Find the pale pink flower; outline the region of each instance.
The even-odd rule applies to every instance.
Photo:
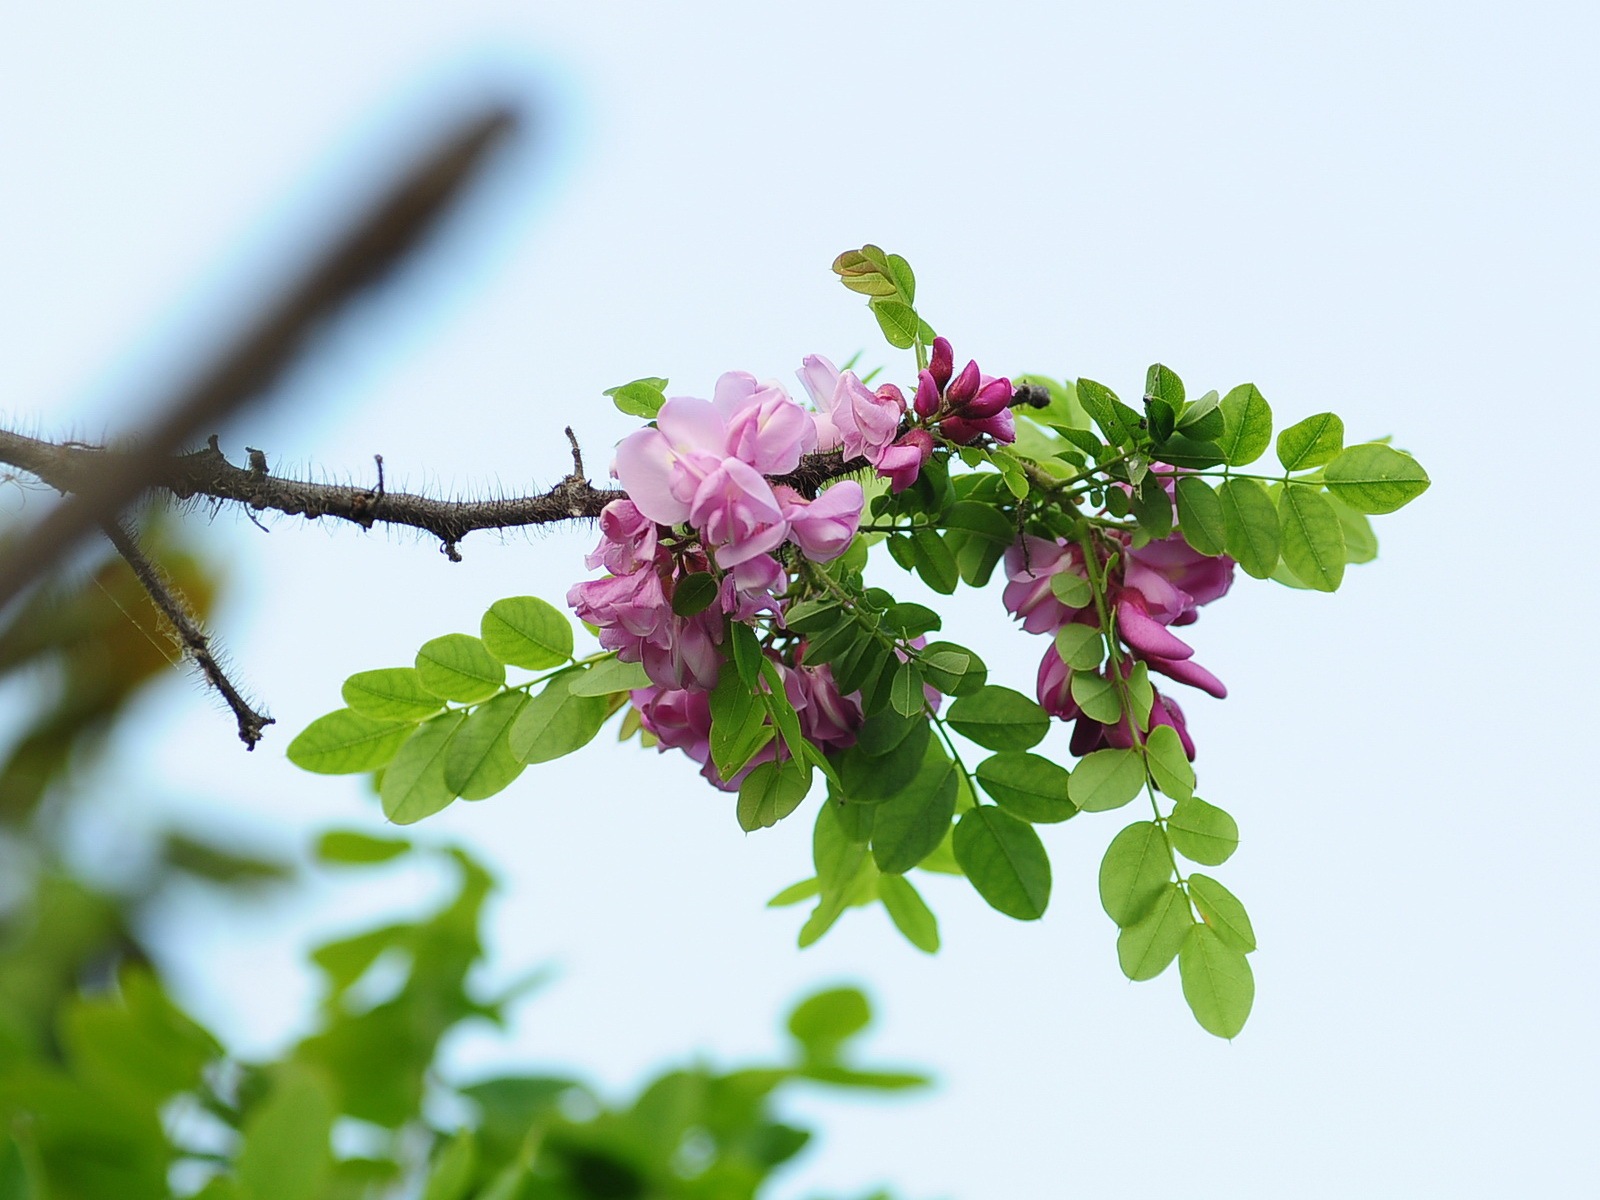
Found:
[[[807,501],[794,489],[782,486],[774,489],[782,508],[782,513],[789,526],[789,537],[811,559],[818,562],[830,561],[846,549],[856,533],[864,503],[864,493],[860,484],[852,480],[843,480],[836,483],[813,500]]]
[[[889,479],[892,492],[898,493],[915,483],[923,466],[931,457],[934,446],[932,436],[924,429],[914,428],[902,436],[884,452],[876,464],[879,475]]]
[[[905,410],[905,401],[896,388],[886,387],[874,393],[851,371],[840,371],[824,356],[812,355],[806,358],[798,376],[821,414],[826,416],[846,459],[864,457],[875,464],[895,438]],[[820,417],[817,423],[820,449],[829,438]]]

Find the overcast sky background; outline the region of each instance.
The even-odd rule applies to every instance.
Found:
[[[1188,703],[1203,795],[1236,814],[1245,840],[1220,877],[1248,903],[1259,935],[1257,1009],[1232,1045],[1204,1035],[1183,1009],[1175,969],[1149,985],[1122,980],[1094,869],[1125,813],[1046,829],[1057,877],[1050,913],[1028,926],[994,914],[960,881],[929,882],[946,949],[927,959],[897,940],[880,912],[851,914],[815,949],[794,950],[802,910],[765,911],[766,897],[809,872],[809,814],[750,838],[684,759],[600,746],[529,772],[500,798],[455,806],[420,831],[471,845],[508,881],[493,914],[494,979],[553,963],[562,978],[524,1008],[511,1038],[477,1033],[452,1047],[463,1069],[572,1064],[617,1087],[699,1049],[724,1062],[777,1049],[779,1013],[804,988],[857,979],[879,1002],[873,1057],[936,1071],[938,1093],[893,1104],[800,1100],[825,1136],[772,1193],[780,1200],[892,1181],[909,1199],[1075,1195],[1261,1197],[1576,1195],[1596,1172],[1596,809],[1591,787],[1594,570],[1590,457],[1598,269],[1593,9],[1571,4],[1166,4],[972,5],[528,4],[524,3],[0,5],[0,416],[29,430],[91,437],[128,427],[214,332],[255,303],[411,139],[477,95],[509,94],[537,109],[537,125],[401,283],[351,316],[265,409],[225,432],[224,449],[264,446],[275,465],[361,479],[382,452],[390,483],[453,494],[547,486],[569,467],[560,427],[573,424],[597,476],[631,424],[599,392],[647,373],[701,395],[728,368],[787,378],[811,351],[907,367],[826,268],[837,251],[872,240],[911,259],[930,320],[989,371],[1087,375],[1135,392],[1150,361],[1169,363],[1196,393],[1254,380],[1284,423],[1333,408],[1355,438],[1394,434],[1433,474],[1425,499],[1377,525],[1383,556],[1327,598],[1242,579],[1191,639],[1233,695]],[[347,673],[395,664],[510,593],[561,601],[593,533],[468,539],[460,566],[413,538],[223,515],[206,533],[233,581],[217,630],[280,724],[250,757],[214,701],[176,677],[119,747],[103,788],[106,839],[180,808],[255,846],[299,851],[312,828],[381,822],[357,780],[306,776],[281,758],[291,734],[334,706]],[[271,914],[221,906],[198,890],[171,913],[169,954],[190,1006],[247,1050],[267,1052],[302,1027],[316,995],[296,962],[312,939],[437,893],[438,879],[412,871],[358,887],[323,881]],[[1008,630],[995,592],[955,601],[945,630],[983,652],[998,680],[1027,688],[1044,641]]]

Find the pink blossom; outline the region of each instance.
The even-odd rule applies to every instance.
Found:
[[[912,428],[885,451],[876,464],[879,475],[889,479],[892,492],[899,493],[916,482],[922,468],[931,457],[934,446],[932,436],[924,429]]]
[[[715,556],[719,567],[728,568],[776,548],[788,537],[788,525],[770,485],[754,467],[736,458],[726,458],[706,476],[695,491],[687,516],[689,520],[701,533],[706,545],[717,547]]]
[[[856,533],[864,503],[864,493],[860,484],[851,479],[836,483],[809,502],[792,488],[780,486],[774,490],[782,506],[782,514],[789,526],[789,536],[809,558],[819,562],[831,561],[846,549]]]
[[[989,417],[971,420],[960,416],[947,417],[940,423],[941,432],[952,441],[960,445],[970,444],[985,434],[1001,444],[1015,442],[1015,419],[1011,410],[1006,408]]]
[[[614,574],[625,574],[638,569],[641,565],[654,559],[657,545],[657,525],[643,515],[629,499],[611,501],[602,511],[600,519],[602,538],[595,550],[585,557],[586,565],[592,569],[603,566]]]
[[[905,403],[897,388],[884,388],[875,393],[867,388],[852,371],[840,372],[825,356],[813,355],[806,358],[798,376],[817,407],[826,417],[846,458],[864,457],[875,464],[894,439],[905,410]],[[820,417],[817,423],[820,447],[828,440]]]
[[[1004,561],[1008,582],[1002,597],[1005,607],[1023,621],[1024,628],[1031,633],[1051,632],[1076,619],[1083,609],[1070,609],[1057,598],[1051,588],[1051,577],[1067,569],[1088,581],[1083,566],[1083,549],[1074,544],[1026,535],[1021,541],[1008,548]]]
[[[637,430],[618,445],[613,472],[640,512],[662,525],[675,525],[689,519],[689,507],[701,482],[718,467],[724,458],[727,433],[725,418],[710,402],[690,397],[671,397],[658,412],[656,427]]]
[[[796,469],[802,455],[816,449],[817,429],[809,414],[775,382],[758,384],[754,376],[744,372],[727,372],[720,377],[715,388],[713,404],[727,422],[725,451],[764,474],[784,474]]]

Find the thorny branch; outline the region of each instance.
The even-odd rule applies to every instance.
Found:
[[[145,555],[132,531],[120,521],[108,521],[101,527],[115,549],[126,562],[155,605],[175,629],[186,654],[197,667],[208,684],[219,692],[236,717],[240,739],[252,751],[267,725],[275,723],[272,718],[256,711],[242,696],[212,654],[209,639],[157,565]]]

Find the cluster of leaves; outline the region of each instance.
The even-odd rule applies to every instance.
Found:
[[[833,989],[805,999],[788,1018],[793,1050],[786,1062],[721,1071],[702,1065],[668,1071],[623,1104],[610,1104],[576,1078],[511,1074],[446,1085],[435,1062],[441,1040],[465,1021],[498,1021],[520,988],[489,999],[476,997],[468,976],[482,959],[478,920],[493,883],[481,867],[460,851],[447,851],[459,877],[456,892],[431,914],[347,936],[314,949],[311,958],[327,985],[318,1028],[274,1063],[240,1062],[171,1001],[148,966],[126,965],[95,989],[77,987],[72,970],[101,935],[106,901],[52,876],[0,925],[0,1195],[26,1200],[134,1200],[180,1194],[212,1200],[345,1200],[402,1194],[429,1200],[579,1200],[650,1196],[727,1200],[752,1196],[806,1145],[811,1135],[774,1115],[777,1094],[798,1084],[898,1092],[927,1083],[920,1074],[860,1069],[849,1060],[849,1043],[871,1020],[867,1001],[854,989]],[[328,865],[373,865],[415,852],[407,842],[350,831],[323,835],[317,854]]]
[[[1126,552],[1177,536],[1204,557],[1229,556],[1249,575],[1303,589],[1336,590],[1347,566],[1376,556],[1369,515],[1392,512],[1423,492],[1429,480],[1414,458],[1380,441],[1346,446],[1341,418],[1322,412],[1274,433],[1271,407],[1253,384],[1191,398],[1172,369],[1150,367],[1137,409],[1096,381],[1019,376],[1015,442],[938,443],[915,483],[896,494],[869,480],[870,511],[848,552],[823,565],[785,548],[791,581],[783,613],[725,625],[727,667],[710,699],[712,766],[733,779],[773,742],[781,748],[744,775],[735,812],[746,831],[772,826],[798,809],[820,772],[828,788],[813,829],[814,875],[775,896],[774,906],[816,900],[799,938],[809,946],[848,909],[879,902],[910,943],[930,953],[939,947],[938,923],[907,875],[914,870],[963,875],[990,906],[1015,919],[1040,918],[1051,896],[1051,862],[1036,827],[1122,807],[1147,794],[1152,813],[1112,837],[1100,869],[1101,903],[1118,928],[1118,961],[1131,980],[1154,979],[1176,959],[1186,999],[1204,1029],[1229,1038],[1241,1029],[1252,1005],[1254,933],[1242,903],[1218,881],[1183,865],[1220,866],[1239,842],[1234,818],[1196,795],[1196,778],[1175,729],[1150,721],[1154,696],[1147,670],[1119,641],[1112,593]],[[623,738],[639,728],[623,692],[648,683],[640,669],[599,654],[576,660],[569,622],[538,599],[501,600],[484,618],[481,639],[454,633],[424,646],[414,667],[359,674],[345,684],[346,709],[318,720],[289,749],[311,771],[381,770],[385,812],[400,823],[506,786],[523,767],[586,744],[610,714],[625,709]],[[1127,748],[1095,749],[1070,766],[1036,751],[1053,725],[1040,702],[993,681],[974,650],[940,639],[941,615],[866,582],[864,572],[875,545],[939,596],[988,584],[1009,548],[1026,536],[1081,546],[1088,577],[1065,571],[1051,580],[1062,604],[1098,613],[1097,624],[1070,623],[1055,636],[1077,706],[1099,724],[1127,729]],[[835,260],[844,285],[866,296],[891,345],[916,349],[919,368],[934,334],[914,309],[915,280],[905,260],[869,245]],[[773,663],[828,667],[841,692],[858,696],[865,719],[851,748],[824,752],[804,738]],[[659,409],[666,381],[648,378],[612,390],[619,408],[649,418]],[[673,601],[682,616],[705,607],[720,580],[680,579]],[[552,672],[528,684],[504,685],[506,664]],[[1281,473],[1248,470],[1274,445]]]

